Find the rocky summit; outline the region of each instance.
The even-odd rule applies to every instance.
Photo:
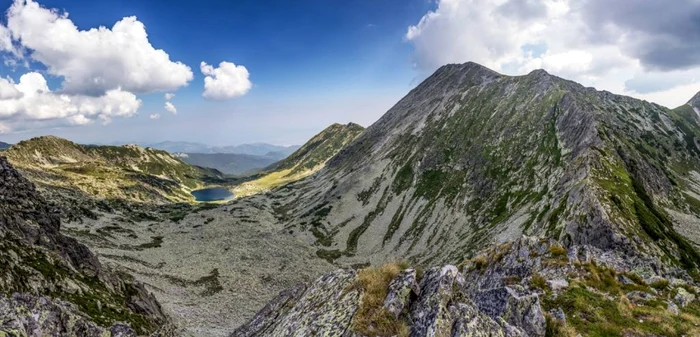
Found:
[[[318,248],[318,255],[347,264],[385,261],[398,257],[426,264],[458,262],[491,245],[513,241],[524,235],[558,239],[566,245],[587,244],[619,253],[652,256],[692,270],[698,267],[700,172],[698,117],[682,108],[673,110],[640,100],[587,88],[539,70],[523,76],[505,76],[474,63],[445,65],[418,86],[329,162],[327,167],[314,176],[285,187],[300,192],[279,207],[287,212],[286,226]]]
[[[72,335],[303,336],[700,336],[700,122],[697,97],[675,109],[586,87],[539,70],[522,76],[506,76],[474,63],[443,65],[366,130],[355,124],[329,126],[287,158],[251,176],[230,178],[212,170],[191,166],[161,151],[133,146],[107,147],[82,146],[54,137],[42,137],[19,143],[5,152],[13,166],[2,160],[0,259],[11,267],[0,281],[0,335]],[[191,189],[216,184],[236,192],[236,200],[210,204],[197,203],[187,194]],[[42,196],[23,175],[40,187]]]

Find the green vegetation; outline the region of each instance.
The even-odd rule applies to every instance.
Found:
[[[386,297],[389,284],[400,272],[409,267],[404,263],[394,263],[384,265],[380,267],[371,267],[361,270],[358,275],[356,282],[352,285],[348,291],[357,289],[362,291],[359,307],[353,318],[351,327],[352,331],[363,335],[372,337],[377,336],[393,336],[406,337],[409,333],[408,327],[404,321],[395,317],[383,307],[384,301]]]
[[[54,258],[51,253],[24,244],[5,237],[0,243],[0,264],[7,266],[0,277],[0,294],[8,296],[15,292],[34,293],[39,293],[44,296],[56,298],[73,303],[94,322],[104,327],[108,327],[117,322],[127,322],[137,331],[141,334],[149,334],[157,328],[159,323],[134,311],[132,305],[132,297],[138,295],[139,291],[132,283],[131,279],[125,275],[120,276],[124,281],[121,287],[108,286],[101,280],[96,277],[81,274],[66,266],[58,259]],[[81,286],[85,291],[71,292],[55,284],[62,284],[69,280]],[[13,262],[16,257],[23,263],[19,264]]]
[[[63,189],[78,190],[89,195],[112,199],[116,198],[136,202],[193,201],[193,197],[186,191],[206,186],[206,181],[221,180],[221,172],[191,166],[163,151],[148,148],[144,149],[133,145],[121,146],[83,146],[58,137],[47,136],[29,139],[20,143],[8,150],[7,155],[10,161],[21,170],[37,173],[29,175],[33,182]]]

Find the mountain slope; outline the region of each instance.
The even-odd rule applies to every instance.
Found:
[[[525,235],[554,238],[567,245],[586,244],[624,254],[642,254],[693,269],[698,265],[697,239],[680,236],[676,229],[684,221],[688,232],[700,232],[699,211],[693,195],[700,195],[697,133],[700,128],[680,118],[676,112],[654,104],[585,87],[538,70],[524,76],[505,76],[473,63],[444,66],[409,93],[372,126],[334,157],[320,173],[289,186],[289,190],[302,191],[278,207],[289,227],[319,247],[318,255],[348,263],[378,262],[397,257],[409,257],[422,263],[459,261],[492,244],[511,241]]]
[[[364,128],[359,125],[352,123],[345,125],[335,123],[328,127],[312,138],[305,144],[285,159],[266,168],[251,181],[242,184],[234,189],[235,196],[240,197],[262,192],[300,179],[309,176],[321,169],[339,151],[364,131]]]
[[[103,198],[117,198],[134,201],[143,202],[188,201],[192,199],[188,191],[205,185],[204,179],[217,177],[220,173],[214,170],[204,169],[191,166],[161,150],[146,149],[133,145],[119,146],[83,146],[54,136],[45,136],[23,141],[11,147],[6,153],[8,159],[36,183],[59,188],[77,188],[86,194]]]
[[[9,148],[12,144],[1,142],[0,143],[0,150],[4,150]]]
[[[189,164],[204,167],[208,167],[213,168],[226,174],[241,174],[265,168],[283,158],[280,153],[274,154],[271,156],[264,156],[243,154],[225,153],[175,153],[174,156]]]
[[[115,323],[120,322],[127,323],[140,334],[152,333],[167,321],[156,301],[142,286],[126,276],[117,274],[102,266],[95,256],[87,248],[73,239],[60,234],[60,221],[57,214],[37,192],[32,184],[21,176],[4,158],[0,156],[0,193],[4,201],[0,204],[0,262],[3,266],[3,271],[0,275],[0,293],[4,298],[0,299],[0,331],[25,335],[102,335],[112,325],[112,331],[121,331],[125,334],[132,329]],[[69,301],[73,306],[64,303]]]

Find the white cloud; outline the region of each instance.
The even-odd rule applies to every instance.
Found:
[[[165,100],[168,101],[172,100],[175,96],[175,94],[173,93],[166,93],[164,96]]]
[[[0,79],[0,123],[4,125],[6,131],[30,128],[33,122],[44,127],[62,125],[85,125],[99,119],[105,123],[109,123],[113,117],[129,117],[135,115],[142,102],[132,93],[116,89],[109,90],[100,96],[74,95],[63,94],[50,91],[44,77],[36,72],[30,72],[21,76],[20,80],[16,84],[9,80]],[[8,95],[6,92],[13,93]]]
[[[173,114],[177,114],[177,110],[175,106],[170,102],[166,102],[165,105],[165,109],[169,112]]]
[[[7,26],[0,28],[0,48],[6,51],[17,53],[11,41],[28,51],[28,57],[45,65],[49,74],[63,78],[63,92],[68,93],[98,96],[110,90],[119,89],[136,93],[173,90],[186,85],[194,76],[189,67],[179,62],[173,62],[165,51],[155,48],[150,44],[144,25],[134,17],[126,17],[114,24],[112,28],[100,27],[87,30],[79,30],[69,18],[68,14],[44,8],[32,0],[16,0],[7,12]],[[11,40],[7,39],[10,32]]]
[[[220,63],[218,69],[201,61],[200,68],[201,72],[206,75],[203,96],[208,99],[219,100],[223,100],[230,99],[244,95],[251,89],[252,85],[249,79],[249,74],[247,69],[241,65],[238,66],[233,63],[224,61]]]
[[[414,61],[416,68],[427,74],[443,64],[473,61],[507,74],[522,74],[541,67],[551,73],[580,82],[585,85],[654,101],[673,108],[684,103],[693,95],[687,95],[691,83],[696,83],[694,74],[700,73],[700,65],[681,69],[667,77],[665,71],[651,74],[644,64],[645,59],[636,58],[629,48],[629,37],[636,36],[628,24],[624,30],[609,21],[605,26],[593,27],[591,17],[596,17],[590,6],[607,3],[602,1],[550,0],[439,0],[436,9],[425,14],[418,23],[407,28],[405,39],[414,46]],[[695,92],[700,91],[700,85],[696,85]]]
[[[161,115],[157,113],[153,114],[152,113],[149,117],[150,119],[155,120],[160,119]]]

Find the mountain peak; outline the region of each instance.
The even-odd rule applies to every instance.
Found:
[[[687,104],[695,108],[699,108],[700,110],[700,92],[699,92],[689,100]]]
[[[552,76],[546,70],[542,69],[537,69],[532,71],[526,76],[537,77]]]

